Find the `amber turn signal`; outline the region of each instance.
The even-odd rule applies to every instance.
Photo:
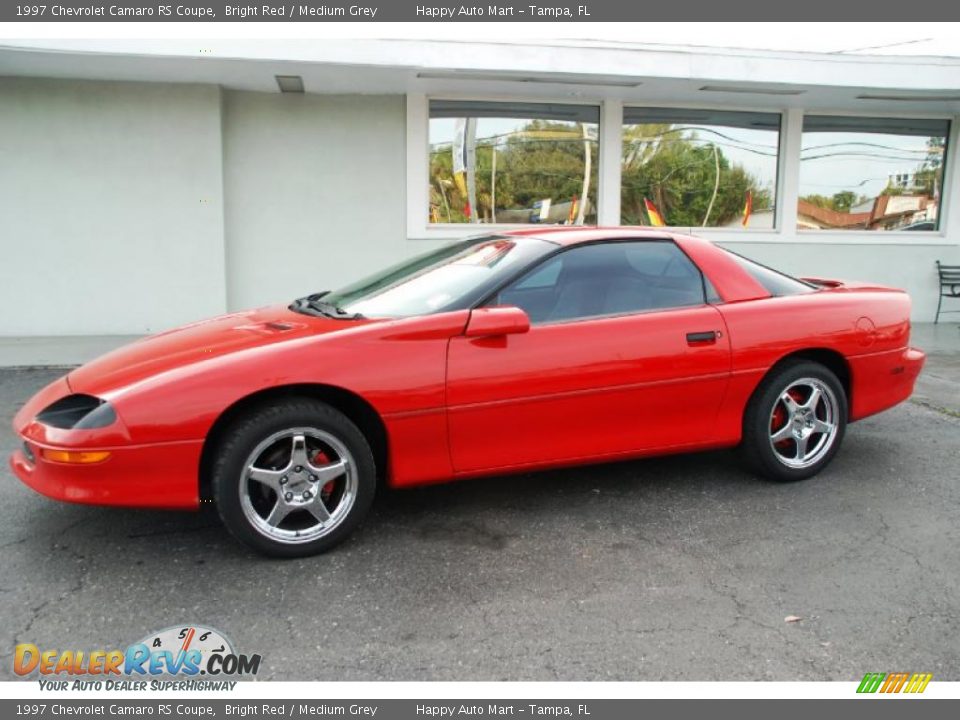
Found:
[[[73,451],[44,448],[40,450],[40,454],[43,459],[53,462],[73,464],[91,464],[101,462],[109,458],[111,453],[106,451]]]

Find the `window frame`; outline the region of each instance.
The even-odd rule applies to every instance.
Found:
[[[829,107],[800,107],[785,105],[756,105],[648,100],[627,100],[591,94],[575,97],[533,93],[520,96],[499,94],[411,91],[406,94],[406,239],[414,241],[447,241],[463,238],[481,231],[500,232],[531,226],[498,224],[428,224],[427,219],[429,174],[429,103],[431,99],[503,102],[533,102],[600,105],[598,208],[599,225],[620,227],[620,188],[623,119],[623,107],[654,107],[699,110],[726,110],[750,112],[777,112],[781,117],[774,229],[752,228],[664,227],[666,233],[695,234],[717,243],[745,244],[764,243],[800,245],[908,245],[914,247],[956,247],[956,241],[950,239],[951,224],[960,220],[951,217],[950,209],[960,198],[960,113],[942,112],[858,110],[840,110]],[[946,172],[941,193],[945,199],[938,230],[883,232],[864,230],[796,230],[803,117],[808,114],[853,117],[882,117],[917,119],[948,120],[952,124],[945,157]]]
[[[803,122],[807,116],[846,118],[871,118],[946,121],[948,126],[943,164],[942,185],[940,193],[941,198],[949,198],[954,190],[952,181],[957,172],[954,165],[959,159],[957,145],[960,140],[960,116],[948,113],[935,113],[868,111],[836,111],[812,109],[800,110],[799,126],[796,131],[795,180],[795,195],[791,200],[791,209],[795,224],[800,196],[800,169],[803,132]],[[897,237],[910,239],[909,245],[954,245],[947,240],[950,203],[948,199],[938,211],[937,227],[934,231],[910,230],[881,231],[862,229],[846,230],[814,228],[803,229],[795,228],[796,242],[803,243],[808,237],[816,241],[833,243],[840,242],[843,238],[860,239],[868,238],[877,242],[869,244],[903,244],[896,241]],[[919,240],[927,240],[933,242],[916,242]]]
[[[611,151],[611,132],[619,144],[619,121],[622,116],[620,102],[593,95],[560,98],[550,95],[526,95],[521,97],[505,95],[409,92],[406,97],[406,235],[409,240],[445,240],[458,239],[484,231],[497,232],[536,227],[529,224],[427,223],[429,175],[429,102],[435,100],[517,103],[528,102],[599,106],[600,118],[598,133],[598,182],[597,186],[598,224],[610,226],[616,225],[619,219],[619,155],[615,164],[607,156]]]
[[[547,263],[568,252],[595,246],[624,243],[667,243],[673,246],[691,265],[699,276],[703,302],[698,304],[611,313],[543,322],[531,322],[531,328],[562,325],[623,317],[635,316],[712,306],[717,305],[710,300],[710,289],[712,285],[703,271],[697,264],[672,237],[666,236],[662,238],[646,237],[625,237],[605,238],[567,245],[558,246],[557,250],[544,256],[530,266],[522,270],[496,287],[474,305],[471,309],[477,309],[489,306],[505,289],[526,279],[539,270]]]
[[[704,226],[665,226],[665,230],[689,234],[710,232],[735,234],[747,236],[751,234],[778,235],[783,234],[783,189],[786,179],[787,114],[788,110],[782,107],[770,108],[685,103],[651,102],[644,103],[627,102],[623,104],[621,116],[621,134],[619,145],[619,159],[622,164],[623,139],[622,129],[626,124],[626,113],[630,110],[672,110],[681,111],[777,115],[780,121],[777,132],[776,168],[774,186],[773,228]],[[619,214],[616,223],[622,226]]]
[[[408,237],[420,237],[431,236],[447,238],[465,236],[488,229],[492,232],[536,228],[535,223],[430,223],[426,218],[429,208],[429,195],[427,189],[429,182],[430,145],[429,141],[430,105],[432,101],[492,103],[507,104],[575,105],[597,108],[599,117],[597,143],[598,166],[597,171],[597,208],[598,224],[608,224],[603,213],[605,198],[611,192],[604,182],[604,157],[605,113],[609,112],[608,103],[598,96],[593,97],[557,98],[550,96],[536,96],[514,97],[478,95],[462,95],[446,93],[417,95],[412,101],[410,93],[407,97],[407,186],[408,190],[407,221]],[[412,178],[410,158],[420,156],[422,171]],[[411,129],[422,129],[422,140],[416,142],[416,147],[411,154]],[[411,113],[411,103],[421,103],[420,112]],[[419,209],[414,213],[411,198],[423,198],[415,201]],[[619,179],[617,185],[617,198],[619,214]],[[422,119],[415,116],[422,114]]]

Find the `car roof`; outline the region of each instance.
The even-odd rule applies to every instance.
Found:
[[[674,239],[680,235],[657,228],[638,226],[613,226],[609,227],[597,226],[588,227],[580,226],[545,226],[504,231],[501,235],[519,237],[534,237],[562,245],[571,245],[601,240],[620,239],[642,239],[655,240]]]

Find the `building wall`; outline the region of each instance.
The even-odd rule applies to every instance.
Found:
[[[225,92],[223,109],[225,208],[227,244],[228,308],[236,309],[289,300],[319,290],[336,288],[410,254],[404,230],[405,196],[405,113],[403,96],[284,95],[247,92]]]
[[[0,336],[144,334],[231,310],[286,300],[309,292],[340,286],[378,268],[450,238],[409,235],[410,190],[407,157],[412,140],[405,96],[332,96],[222,91],[214,86],[0,78],[0,304]],[[738,233],[717,229],[703,234],[739,252],[789,272],[872,281],[907,288],[914,298],[914,320],[932,321],[937,299],[935,259],[960,264],[960,201],[960,163],[948,164],[947,233],[928,242],[923,238],[809,236],[795,231]]]
[[[218,87],[206,86],[0,78],[0,307],[0,336],[149,333],[223,311],[225,304],[220,98]]]
[[[897,244],[873,244],[814,243],[798,241],[742,242],[723,240],[719,243],[739,254],[794,275],[820,277],[870,282],[905,289],[910,293],[912,302],[912,318],[914,322],[933,322],[939,293],[938,279],[935,263],[936,259],[947,264],[960,264],[960,249],[957,245]],[[944,310],[960,309],[960,303],[945,301]],[[940,321],[955,321],[960,315],[944,315]]]

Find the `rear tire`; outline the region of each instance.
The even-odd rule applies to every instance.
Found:
[[[848,403],[843,386],[833,372],[819,363],[799,359],[785,362],[760,383],[748,405],[744,416],[741,455],[747,464],[760,475],[774,481],[787,482],[802,480],[814,476],[830,463],[842,443],[847,423]]]
[[[212,480],[215,503],[223,523],[237,539],[262,554],[284,558],[303,557],[323,552],[340,543],[356,529],[370,508],[376,491],[376,471],[374,458],[366,438],[351,420],[330,405],[308,398],[292,398],[253,410],[238,419],[226,430],[214,460]]]

